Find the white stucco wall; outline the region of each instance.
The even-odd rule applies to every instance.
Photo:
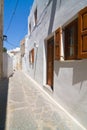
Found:
[[[87,93],[86,95],[87,91],[87,60],[81,60],[79,61],[72,61],[56,62],[55,60],[54,71],[54,94],[55,100],[59,101],[61,105],[69,111],[73,116],[77,118],[78,122],[79,120],[87,129]]]
[[[47,56],[46,49],[46,39],[47,39],[53,35],[54,35],[54,32],[57,28],[62,27],[62,28],[69,23],[69,22],[78,17],[78,12],[87,5],[87,0],[72,0],[74,1],[66,0],[35,0],[30,15],[28,19],[29,24],[31,21],[31,36],[28,28],[28,33],[26,45],[26,50],[25,54],[26,60],[25,66],[28,74],[37,82],[43,87],[46,83],[46,65],[47,59],[46,61]],[[61,61],[54,61],[54,90],[52,94],[51,92],[51,96],[60,104],[85,127],[87,128],[87,93],[86,95],[87,89],[87,61],[86,59],[85,60],[81,60]],[[34,66],[30,66],[29,61],[29,52],[33,47],[35,51],[35,57]],[[37,12],[38,22],[36,27],[34,27],[34,12],[36,8],[37,6]],[[64,54],[63,49],[64,43],[63,39],[61,39],[62,43],[62,57]],[[38,46],[39,47],[35,47],[35,42]]]
[[[12,75],[13,73],[13,58],[8,55],[7,53],[3,53],[3,77],[8,77]]]
[[[13,57],[13,66],[14,70],[20,70],[21,68],[21,59],[20,52],[17,52]]]

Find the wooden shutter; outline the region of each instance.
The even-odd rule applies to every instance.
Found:
[[[34,63],[34,49],[32,49],[29,53],[29,61],[30,63]]]
[[[55,32],[55,60],[60,60],[60,51],[61,39],[61,28],[58,28]]]
[[[82,9],[79,13],[78,26],[78,58],[87,58],[87,7],[84,7],[86,8]]]
[[[34,63],[34,49],[32,49],[32,63]]]

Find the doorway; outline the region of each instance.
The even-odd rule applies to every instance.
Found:
[[[53,75],[54,61],[54,37],[50,38],[47,42],[47,85],[49,85],[53,91]]]

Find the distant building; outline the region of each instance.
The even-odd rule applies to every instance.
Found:
[[[13,56],[13,69],[16,70],[20,70],[21,68],[21,59],[20,48],[16,48],[14,49],[9,51],[8,53],[12,58]]]
[[[28,71],[28,69],[26,65],[28,64],[26,64],[28,57],[26,56],[29,56],[24,54],[29,52],[26,51],[28,51],[27,48],[28,47],[27,44],[24,44],[28,42],[28,35],[26,35],[23,40],[20,41],[20,46],[21,60],[21,69],[27,71]],[[26,70],[26,68],[27,68],[27,69]]]
[[[4,77],[3,76],[3,0],[0,0],[0,78]]]
[[[20,51],[22,58],[24,56],[25,52],[25,39],[23,39],[20,43]]]
[[[25,44],[25,56],[24,63],[27,73],[34,80],[39,84],[41,85],[42,89],[43,89],[51,95],[54,100],[58,102],[65,109],[77,120],[87,129],[87,0],[34,0],[34,1],[30,14],[28,18],[28,33],[26,37]]]
[[[21,62],[20,60],[21,64],[21,70],[23,66],[22,67],[23,62],[22,64],[25,53],[25,37],[22,41],[21,39],[20,45],[20,49],[21,57]]]

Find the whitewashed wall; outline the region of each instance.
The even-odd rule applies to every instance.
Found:
[[[20,51],[18,52],[16,52],[14,56],[13,54],[13,69],[16,70],[20,70],[21,68],[21,60]]]
[[[3,53],[3,77],[8,77],[12,75],[13,73],[13,58],[8,55],[7,53]]]
[[[28,39],[26,43],[26,50],[25,54],[26,60],[25,67],[29,75],[30,76],[43,87],[45,83],[46,85],[46,57],[47,57],[45,40],[52,35],[57,28],[62,27],[63,27],[78,16],[78,12],[87,5],[87,0],[35,0],[29,17],[28,18],[28,26],[31,21],[31,34],[30,36],[29,29],[28,27]],[[51,94],[52,97],[60,104],[74,117],[85,127],[87,128],[87,61],[86,59],[84,60],[62,61],[54,61],[54,90]],[[35,60],[34,65],[32,68],[29,64],[29,52],[33,47],[35,51]],[[34,12],[36,8],[37,6],[37,12],[38,22],[36,27],[34,27]],[[35,41],[38,46],[38,48],[35,47]],[[63,43],[62,41],[62,45],[63,47]]]

